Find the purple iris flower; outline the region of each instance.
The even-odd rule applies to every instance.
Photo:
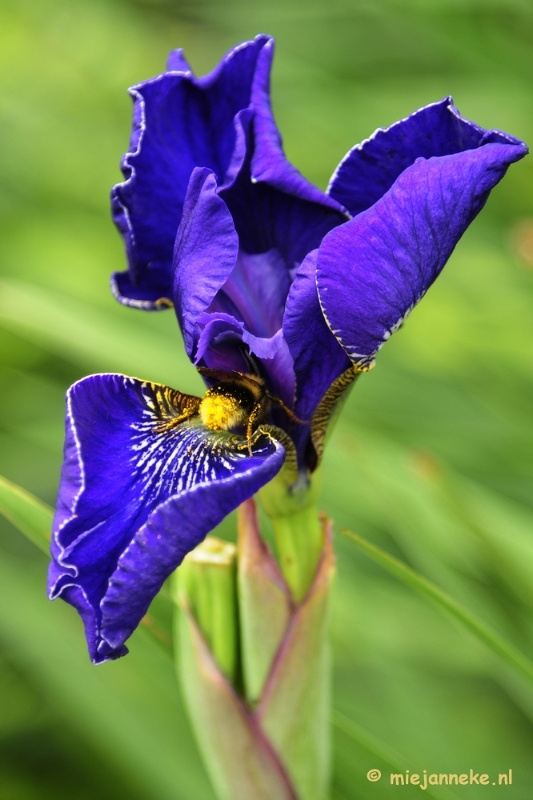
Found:
[[[68,391],[65,454],[54,527],[49,586],[50,598],[61,596],[77,608],[84,621],[91,659],[98,662],[126,654],[126,642],[166,578],[217,523],[275,476],[288,456],[304,482],[319,464],[327,422],[346,385],[372,365],[378,351],[435,281],[458,241],[510,164],[527,154],[526,144],[504,133],[484,130],[461,116],[449,98],[425,107],[354,147],[337,168],[326,193],[309,183],[285,158],[269,101],[269,77],[274,40],[262,35],[233,49],[209,76],[195,78],[180,51],[172,52],[166,73],[133,88],[134,120],[130,149],[121,163],[126,180],[112,190],[113,217],[125,240],[129,269],[112,277],[112,289],[120,303],[151,311],[174,306],[190,360],[202,370],[216,407],[175,390],[120,375],[91,375]]]

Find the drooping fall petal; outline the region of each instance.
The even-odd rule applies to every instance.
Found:
[[[271,479],[281,467],[284,459],[284,447],[267,435],[259,437],[249,455],[246,439],[226,432],[207,430],[195,416],[180,422],[180,417],[197,407],[198,400],[166,387],[119,375],[95,375],[72,386],[68,395],[67,426],[64,464],[53,532],[53,561],[50,569],[49,590],[51,598],[61,596],[74,605],[83,617],[91,658],[96,662],[125,654],[124,641],[131,635],[166,578],[190,551],[231,511]]]

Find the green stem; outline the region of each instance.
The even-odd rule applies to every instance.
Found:
[[[281,570],[293,597],[296,602],[300,602],[304,597],[309,589],[315,575],[318,563],[324,544],[323,530],[319,520],[318,509],[312,504],[290,515],[279,516],[271,518]]]
[[[318,470],[311,476],[300,476],[289,468],[284,468],[274,479],[260,490],[259,495],[261,503],[273,526],[280,567],[294,600],[298,603],[304,598],[312,583],[324,544],[323,528],[319,518],[317,505],[320,489],[320,475]]]

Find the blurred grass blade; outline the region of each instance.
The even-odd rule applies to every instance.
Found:
[[[403,772],[413,768],[413,764],[357,723],[338,710],[333,710],[331,720],[334,727],[361,747],[377,758],[395,772]],[[425,791],[427,797],[432,797],[438,800],[450,800],[457,799],[458,795],[447,788],[441,788],[435,789],[428,785]]]
[[[411,764],[398,753],[394,751],[340,711],[334,709],[332,713],[331,721],[334,727],[336,728],[355,742],[385,763],[395,771],[405,771],[411,767]]]
[[[83,364],[88,369],[102,369],[145,375],[152,379],[170,383],[180,374],[180,388],[186,392],[194,392],[200,384],[191,371],[185,371],[189,361],[180,347],[177,327],[175,338],[156,333],[138,322],[132,315],[124,316],[117,309],[115,314],[64,294],[15,279],[0,279],[0,326],[38,344],[44,349],[77,365]]]
[[[38,547],[46,553],[50,551],[50,534],[53,516],[52,508],[21,487],[0,476],[0,513],[4,516],[17,528],[23,533]]]
[[[382,566],[390,573],[432,601],[443,610],[449,613],[509,664],[520,672],[533,682],[533,663],[511,644],[454,599],[408,566],[358,535],[345,529],[340,531],[351,540],[374,561]]]

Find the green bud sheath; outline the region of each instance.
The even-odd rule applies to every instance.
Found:
[[[176,632],[179,671],[185,699],[202,754],[220,800],[327,800],[330,764],[329,729],[329,655],[327,634],[328,600],[334,569],[330,522],[315,519],[322,543],[314,573],[302,599],[297,603],[281,571],[259,533],[255,501],[250,499],[239,508],[238,571],[235,575],[235,546],[208,540],[189,556],[178,571],[179,579],[176,596],[182,610]],[[227,581],[214,571],[213,554],[218,568],[223,564]],[[239,619],[240,635],[231,621]],[[233,661],[229,655],[238,652]],[[238,605],[235,600],[238,585]]]
[[[293,610],[293,602],[278,565],[260,535],[255,501],[251,498],[240,506],[238,512],[238,585],[241,633],[241,653],[246,699],[254,705],[259,699],[272,664],[288,626]]]
[[[239,676],[238,638],[239,634],[236,583],[236,549],[234,545],[209,535],[197,548],[186,556],[179,571],[179,588],[180,600],[192,613],[216,661],[226,676],[234,685],[237,681]]]
[[[331,538],[331,523],[323,519],[323,527],[325,542],[314,580],[304,599],[295,609],[269,675],[256,710],[256,716],[263,730],[282,758],[300,800],[324,800],[328,795],[330,772],[330,661],[328,633],[329,609],[329,593],[334,575],[334,557]]]
[[[216,662],[191,613],[184,609],[181,615],[181,624],[176,632],[180,651],[180,674],[183,691],[198,743],[214,787],[220,800],[298,800],[284,769],[280,761],[251,712],[223,674]]]

